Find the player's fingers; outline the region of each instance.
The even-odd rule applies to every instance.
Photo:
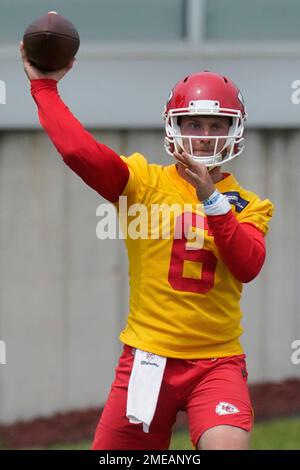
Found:
[[[180,152],[174,152],[174,155],[179,158],[184,159],[185,159],[185,154],[187,153],[183,152],[178,153]]]
[[[25,53],[24,46],[22,41],[20,41],[20,43],[19,47],[22,61],[24,70],[28,78],[31,78],[29,77],[28,66],[30,65],[28,61]]]
[[[191,170],[195,173],[199,173],[200,170],[197,162],[195,162],[193,158],[188,154],[185,152],[183,152],[181,156],[181,162]]]
[[[24,62],[26,59],[26,57],[23,43],[24,42],[20,41],[19,48],[22,59]]]
[[[186,151],[182,152],[181,156],[183,160],[191,164],[191,166],[194,162],[193,158],[186,152],[184,152]]]
[[[25,50],[23,42],[21,40],[20,45],[20,50],[22,59],[24,62],[28,62],[28,61]]]
[[[173,153],[174,158],[182,164],[186,166],[185,160],[180,153],[176,152]]]
[[[188,162],[190,167],[196,169],[198,166],[198,162],[195,161],[188,153],[184,152],[183,151],[182,157],[183,155],[184,160]]]
[[[71,69],[73,66],[76,59],[75,60],[75,56],[70,62],[66,68],[67,71]]]
[[[177,152],[174,152],[174,156],[176,160],[186,167],[187,167],[195,174],[199,176],[204,176],[204,175],[207,171],[207,170],[206,166],[194,160],[188,153],[184,152],[181,154]]]
[[[195,161],[191,156],[184,152],[183,154],[183,158],[184,158],[187,165],[190,169],[199,175],[204,175],[207,171],[207,167],[199,161]]]
[[[187,157],[185,153],[174,152],[174,154],[173,154],[176,159],[180,161],[185,163],[189,163],[192,159],[188,158]]]
[[[175,151],[174,150],[173,155],[174,157],[180,159],[181,158],[181,154],[179,152]]]
[[[185,171],[187,175],[191,177],[194,182],[195,180],[195,183],[199,183],[200,181],[200,179],[198,175],[188,168],[185,168]]]
[[[19,47],[21,55],[22,60],[23,62],[24,68],[27,68],[25,67],[30,65],[30,64],[27,58],[24,46],[22,40],[20,43],[20,47]]]

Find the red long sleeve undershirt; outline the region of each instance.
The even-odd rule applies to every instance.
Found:
[[[38,113],[41,124],[50,138],[66,164],[90,186],[106,199],[113,202],[117,201],[119,196],[125,187],[129,177],[129,171],[127,166],[118,155],[111,149],[95,140],[93,136],[88,132],[84,128],[78,120],[73,115],[61,99],[57,90],[57,81],[50,79],[31,80],[31,93],[38,107]]]
[[[85,130],[81,124],[73,115],[61,99],[57,90],[57,81],[50,79],[31,80],[31,92],[38,108],[38,113],[41,124],[50,138],[66,164],[90,186],[106,199],[112,202],[117,201],[127,183],[129,176],[129,171],[127,166],[113,150],[95,140],[91,134]],[[241,282],[248,282],[255,278],[261,269],[265,258],[265,247],[264,236],[254,225],[238,222],[233,213],[230,210],[227,214],[218,216],[207,216],[209,226],[221,256],[231,273]]]
[[[250,223],[239,223],[231,210],[224,215],[207,216],[208,224],[214,238],[214,241],[223,260],[230,271],[240,282],[247,283],[254,279],[260,271],[263,265],[266,256],[265,241],[263,233]]]

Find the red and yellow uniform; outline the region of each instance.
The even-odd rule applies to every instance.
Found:
[[[171,211],[170,237],[163,239],[160,220],[160,238],[126,238],[129,262],[130,288],[130,309],[127,326],[120,336],[121,341],[129,345],[164,356],[182,358],[205,358],[229,356],[243,353],[239,340],[242,330],[240,323],[242,315],[239,303],[242,289],[242,285],[228,269],[221,257],[211,232],[209,225],[196,196],[195,188],[178,175],[175,165],[163,166],[148,163],[141,154],[136,153],[125,160],[130,170],[130,176],[122,195],[128,197],[127,204],[129,208],[134,202],[146,206],[150,215],[152,204],[177,204],[182,207],[174,224],[174,216]],[[262,201],[253,193],[243,189],[232,175],[228,175],[214,186],[221,192],[227,194],[235,217],[240,222],[253,224],[265,235],[268,229],[268,223],[272,213],[272,204],[267,200]],[[174,240],[174,225],[181,222],[185,205],[189,211],[189,204],[193,215],[191,225],[203,232],[204,242],[198,250],[187,249],[189,242],[186,238]]]

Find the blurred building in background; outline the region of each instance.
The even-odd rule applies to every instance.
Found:
[[[247,3],[235,0],[78,0],[0,0],[0,79],[6,86],[6,105],[0,99],[0,339],[6,343],[6,365],[0,365],[0,422],[6,423],[72,409],[104,405],[121,348],[118,336],[125,323],[128,310],[128,287],[126,251],[122,240],[99,240],[96,236],[96,207],[105,201],[67,168],[41,128],[18,53],[18,43],[27,25],[34,19],[50,10],[56,10],[72,21],[79,30],[82,42],[74,68],[59,85],[60,94],[75,116],[101,141],[123,155],[138,151],[144,153],[149,161],[167,165],[171,163],[163,148],[162,111],[171,87],[186,74],[206,69],[228,75],[242,89],[249,116],[246,135],[246,151],[226,171],[233,170],[242,185],[273,201],[276,209],[267,240],[268,250],[267,261],[259,278],[245,287],[243,303],[245,333],[242,339],[247,355],[251,382],[278,380],[288,377],[300,377],[300,365],[291,364],[292,342],[300,337],[300,253],[299,248],[300,107],[297,103],[297,82],[300,78],[300,3],[296,0],[253,0]]]

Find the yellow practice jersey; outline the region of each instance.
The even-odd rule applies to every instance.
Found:
[[[239,354],[243,352],[239,340],[242,330],[240,323],[242,315],[240,304],[242,285],[230,272],[220,257],[207,223],[202,206],[197,198],[195,188],[179,176],[175,164],[167,166],[148,164],[143,155],[136,153],[129,157],[121,157],[129,167],[130,176],[121,198],[116,205],[123,229],[129,260],[130,294],[130,309],[126,327],[120,334],[120,340],[128,345],[163,356],[177,358],[211,358]],[[231,173],[215,184],[216,188],[227,197],[238,221],[252,223],[266,235],[273,208],[270,200],[260,200],[257,195],[242,188]]]

